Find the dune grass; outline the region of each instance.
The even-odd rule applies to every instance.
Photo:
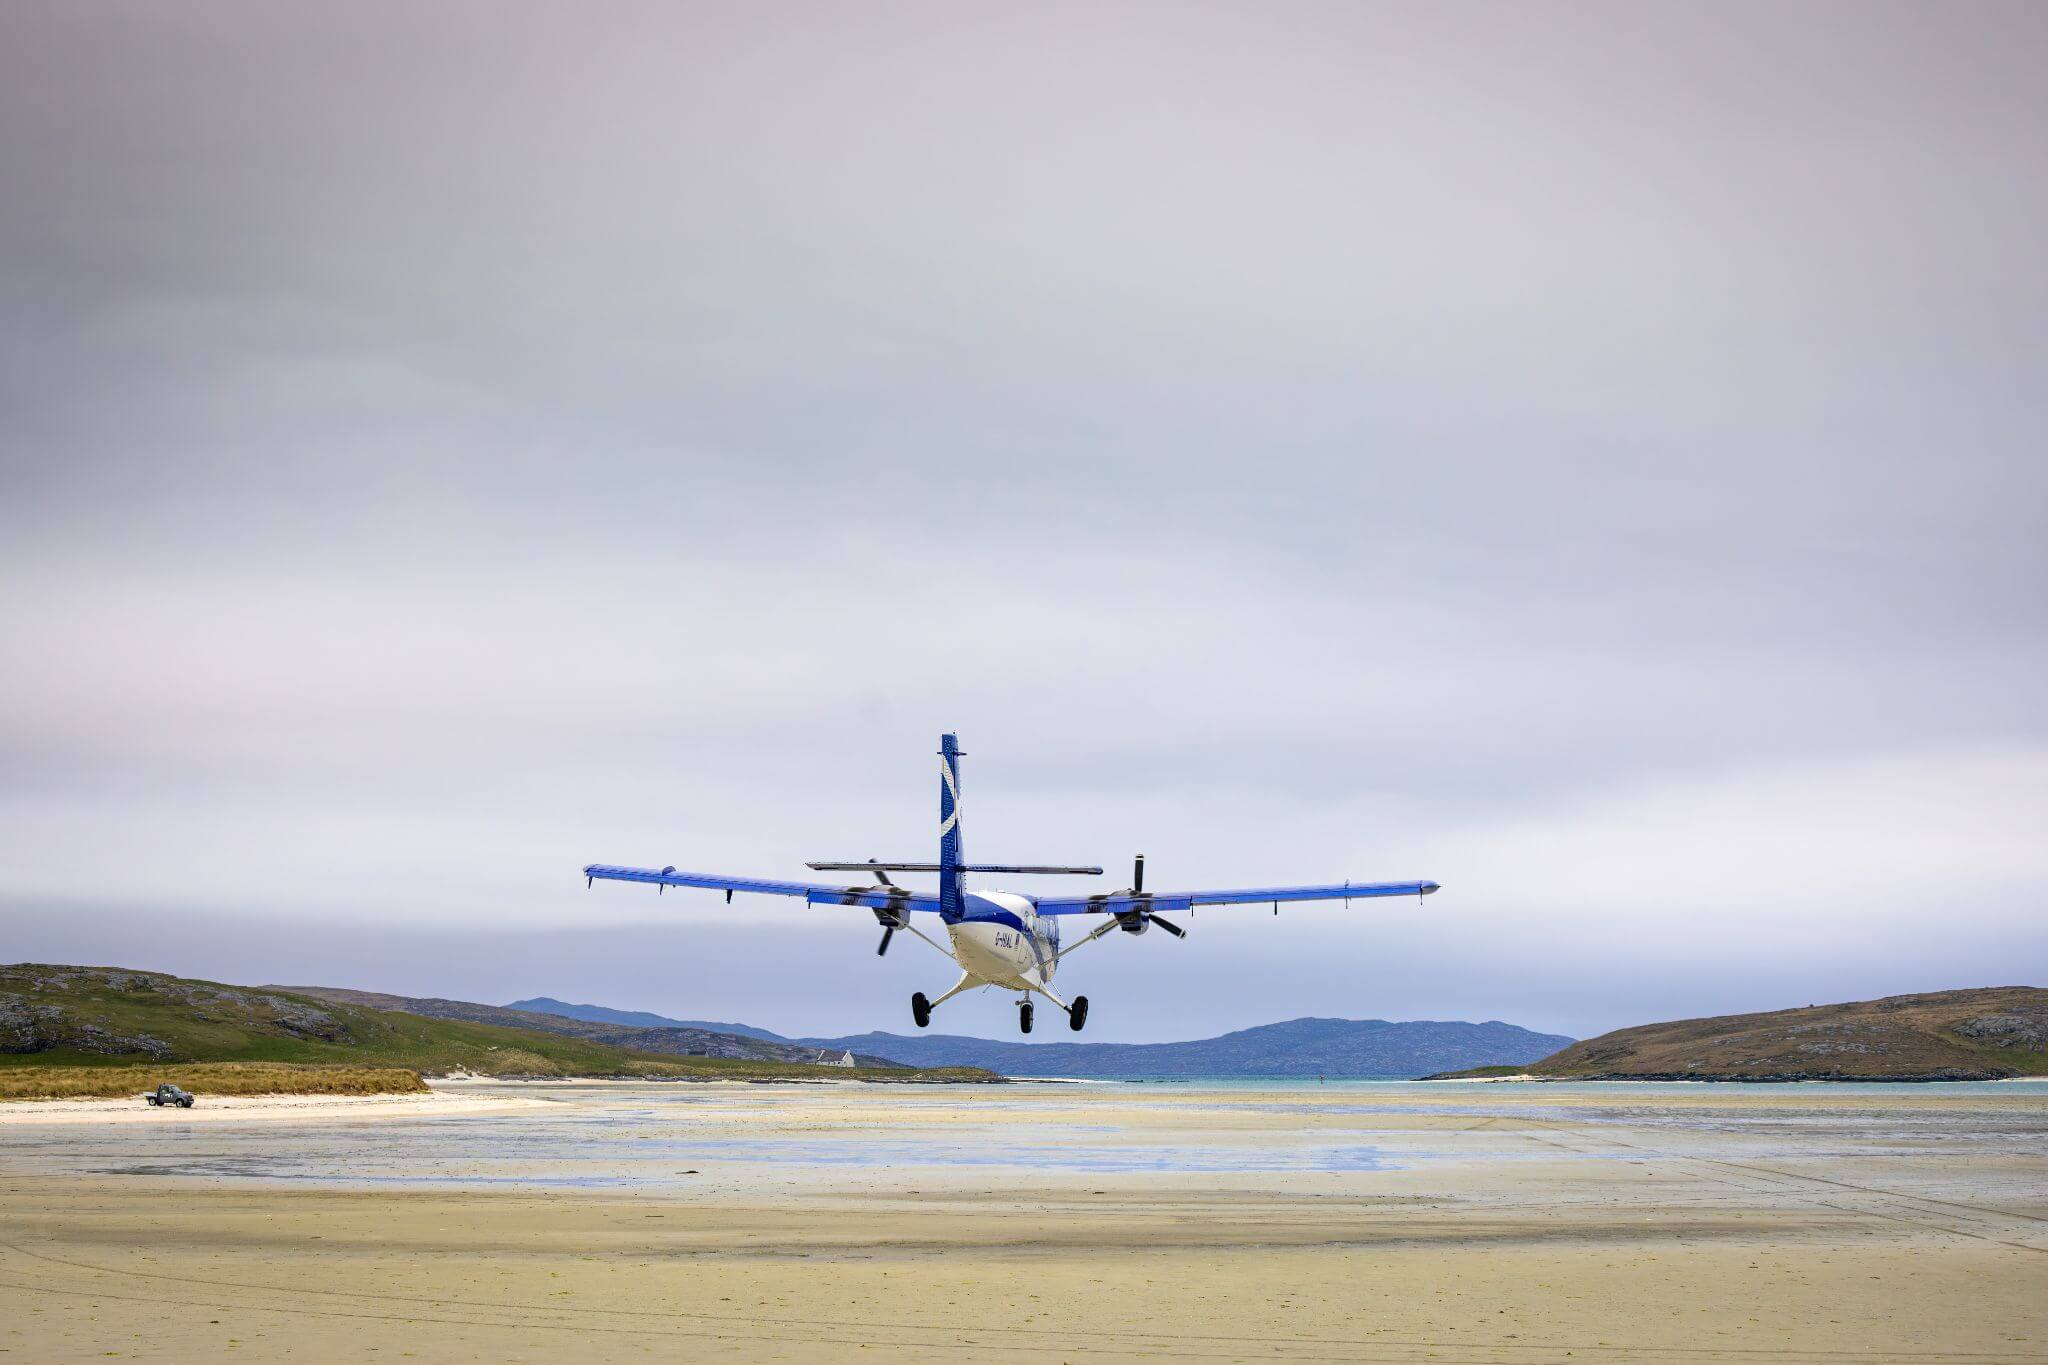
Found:
[[[0,1100],[138,1097],[169,1081],[199,1096],[292,1095],[361,1095],[421,1093],[428,1089],[417,1071],[393,1067],[224,1062],[220,1063],[171,1063],[162,1065],[25,1067],[0,1069]]]

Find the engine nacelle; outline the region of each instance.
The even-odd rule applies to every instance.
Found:
[[[1121,930],[1127,934],[1138,935],[1145,933],[1150,924],[1148,916],[1138,912],[1123,912],[1116,915]]]

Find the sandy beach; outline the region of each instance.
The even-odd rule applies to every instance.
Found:
[[[284,1121],[331,1121],[337,1119],[418,1118],[507,1112],[543,1102],[507,1093],[472,1094],[450,1087],[423,1094],[343,1095],[206,1096],[193,1109],[170,1112],[150,1107],[142,1095],[118,1099],[45,1100],[0,1104],[0,1128],[87,1125],[93,1129],[110,1125],[164,1127],[167,1121],[211,1126]]]
[[[232,1104],[138,1121],[97,1108],[0,1119],[0,1351],[22,1360],[194,1356],[512,1360],[691,1358],[835,1359],[884,1350],[900,1358],[1085,1359],[1136,1357],[1393,1361],[2048,1360],[2048,1087],[1340,1086],[1267,1090],[1178,1086],[837,1087],[467,1084],[415,1099]]]

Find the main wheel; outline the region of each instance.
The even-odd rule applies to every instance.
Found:
[[[914,1022],[918,1028],[925,1028],[929,1025],[931,1007],[928,999],[921,991],[912,995],[911,1002],[912,1011]]]
[[[1077,996],[1072,1003],[1069,1014],[1070,1029],[1077,1032],[1083,1030],[1088,1012],[1088,1000],[1086,996]]]
[[[1032,1031],[1034,1014],[1033,1004],[1028,999],[1020,1003],[1020,1014],[1019,1019],[1021,1032],[1027,1034]]]

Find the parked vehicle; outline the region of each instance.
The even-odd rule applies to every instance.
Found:
[[[150,1106],[162,1107],[174,1106],[190,1109],[194,1102],[194,1096],[175,1084],[163,1083],[146,1097]]]

